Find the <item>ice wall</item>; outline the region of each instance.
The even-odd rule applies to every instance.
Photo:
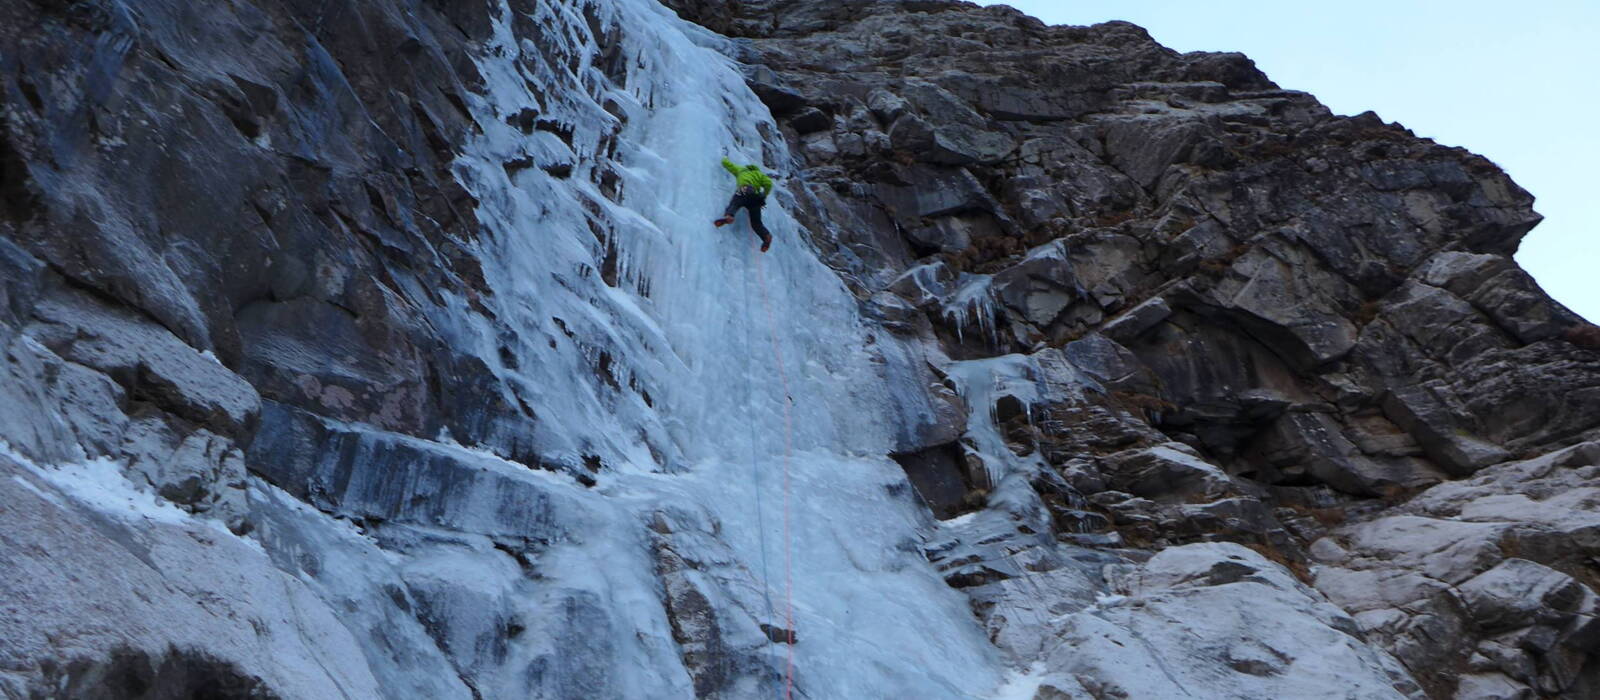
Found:
[[[448,657],[471,687],[487,697],[666,697],[779,695],[789,651],[761,627],[784,628],[793,602],[795,694],[802,697],[981,697],[1001,683],[998,661],[960,594],[947,586],[921,555],[922,533],[931,526],[890,454],[900,427],[931,414],[912,350],[862,324],[855,299],[821,262],[792,216],[785,147],[769,117],[728,58],[726,40],[680,20],[651,0],[502,5],[495,38],[480,62],[487,93],[470,106],[483,130],[458,165],[488,230],[481,256],[495,297],[482,300],[496,320],[455,326],[460,340],[497,364],[508,393],[537,418],[538,431],[526,440],[552,468],[548,473],[440,444],[411,444],[418,454],[443,451],[482,470],[481,488],[460,488],[460,475],[441,480],[453,487],[424,497],[458,499],[463,513],[446,535],[435,519],[374,527],[377,552],[356,541],[347,560],[370,563],[317,579],[329,596],[363,597],[371,581],[397,578],[426,602]],[[733,186],[718,159],[764,164],[780,181],[765,218],[777,239],[770,254],[760,254],[745,221],[721,230],[711,227]],[[395,479],[376,454],[354,478]],[[396,688],[411,671],[385,660]],[[526,546],[496,544],[511,532]],[[496,522],[492,513],[539,522]],[[491,642],[507,626],[519,634]]]
[[[336,16],[285,6],[274,70],[234,66],[228,50],[186,41],[197,18],[165,4],[58,37],[64,46],[100,30],[180,55],[158,64],[189,79],[215,69],[228,116],[208,143],[149,149],[153,159],[185,168],[164,181],[196,216],[183,232],[201,236],[230,205],[191,192],[225,174],[272,173],[251,158],[277,158],[303,138],[350,157],[318,161],[316,147],[299,152],[285,172],[385,170],[345,191],[326,219],[297,219],[262,194],[249,211],[306,226],[310,246],[262,225],[270,289],[236,293],[239,352],[221,359],[203,343],[69,289],[43,303],[44,264],[0,238],[7,310],[24,309],[0,327],[9,354],[0,391],[1,570],[0,597],[19,602],[0,622],[0,695],[68,696],[143,667],[180,695],[184,684],[239,676],[286,697],[586,698],[983,696],[1001,684],[1001,662],[959,594],[924,558],[924,536],[935,526],[890,454],[912,443],[907,432],[936,422],[924,352],[872,331],[848,291],[795,220],[789,155],[776,127],[731,60],[730,41],[679,19],[654,0],[479,0],[491,7],[489,29],[477,4],[422,9],[401,1]],[[777,240],[763,255],[746,223],[712,228],[733,187],[720,158],[762,164],[780,180],[765,217]],[[451,173],[468,195],[437,192],[390,134],[456,159]],[[385,92],[348,82],[379,73],[415,81],[389,94],[412,121],[348,98]],[[175,83],[126,69],[127,105],[185,115],[132,86]],[[210,17],[217,26],[260,27],[273,15],[247,3]],[[322,38],[350,61],[416,62],[389,72],[341,72]],[[144,122],[133,131],[198,136],[195,121]],[[344,246],[395,265],[323,264]],[[445,226],[410,226],[465,202],[476,211]],[[94,229],[57,235],[95,250],[107,233]],[[148,399],[178,412],[171,420],[139,415]],[[224,503],[170,500],[214,486]],[[220,250],[206,263],[237,264],[244,255]],[[283,195],[317,201],[333,185]],[[364,52],[395,41],[392,60]],[[117,374],[132,390],[72,362]],[[451,351],[422,358],[439,338]],[[80,169],[65,182],[99,182]]]

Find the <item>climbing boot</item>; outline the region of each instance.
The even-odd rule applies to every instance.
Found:
[[[762,244],[760,250],[763,253],[768,251],[771,245],[773,238],[769,235],[761,235]]]
[[[719,228],[726,225],[733,223],[734,220],[733,217],[724,217],[717,219],[713,222],[714,226]]]

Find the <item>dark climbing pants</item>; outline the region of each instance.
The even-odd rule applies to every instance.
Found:
[[[771,238],[770,234],[763,224],[761,218],[761,211],[765,203],[765,197],[751,188],[741,188],[733,196],[728,205],[724,214],[726,218],[732,219],[740,208],[747,210],[751,227],[762,240],[766,241]]]

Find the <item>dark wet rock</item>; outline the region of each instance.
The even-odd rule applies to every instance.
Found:
[[[482,276],[463,248],[476,234],[472,202],[450,171],[457,144],[477,127],[457,105],[481,80],[467,59],[471,39],[487,37],[488,13],[463,7],[414,14],[384,5],[302,19],[300,7],[234,7],[199,18],[179,2],[142,5],[138,22],[111,11],[104,23],[78,23],[73,12],[6,21],[8,54],[30,58],[8,64],[5,81],[13,89],[85,79],[98,86],[85,95],[45,91],[37,107],[9,112],[4,139],[29,213],[17,211],[7,237],[43,264],[44,276],[96,301],[45,300],[39,321],[71,328],[81,318],[124,318],[101,332],[128,334],[140,322],[160,327],[193,350],[178,352],[124,338],[61,340],[63,351],[144,390],[170,395],[161,402],[185,419],[207,423],[234,438],[248,433],[249,400],[223,397],[224,379],[209,380],[211,399],[200,401],[194,387],[161,388],[164,364],[209,351],[216,371],[177,366],[167,375],[235,375],[230,382],[342,417],[361,418],[388,413],[390,427],[419,432],[436,431],[439,419],[406,418],[361,394],[413,387],[412,405],[444,366],[464,366],[421,320],[443,292],[478,294]],[[302,366],[375,349],[408,360],[339,387],[351,400],[329,396],[326,375],[311,392]],[[301,312],[318,310],[363,339],[359,346],[304,337],[310,329]],[[405,61],[367,61],[370,42],[391,40],[408,48]],[[112,54],[71,51],[98,36],[121,36]],[[227,41],[193,42],[194,35],[259,38],[247,57]],[[149,346],[147,358],[116,357],[104,346]],[[388,85],[434,85],[401,99]],[[93,82],[106,70],[115,71],[115,81]],[[123,178],[125,172],[152,173],[152,178]]]
[[[792,630],[778,626],[762,623],[761,629],[773,643],[782,644],[794,644],[798,643],[798,634]]]
[[[789,118],[789,123],[799,134],[808,134],[830,128],[834,122],[825,112],[813,107],[809,107]]]
[[[123,647],[114,650],[104,659],[79,658],[51,667],[31,692],[30,697],[67,697],[88,700],[109,700],[113,698],[190,697],[247,698],[251,700],[277,700],[282,697],[263,680],[201,649],[168,648],[164,653],[153,654],[138,648]]]
[[[1156,497],[1178,500],[1211,500],[1222,496],[1232,489],[1231,480],[1215,466],[1205,463],[1192,449],[1180,444],[1160,446],[1111,455],[1105,458],[1103,469],[1111,489],[1149,498]]]
[[[919,495],[936,517],[943,519],[951,518],[973,509],[974,476],[968,472],[968,465],[960,445],[951,443],[913,452],[893,455],[894,459],[899,463]]]

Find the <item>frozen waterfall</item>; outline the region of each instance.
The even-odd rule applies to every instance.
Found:
[[[461,178],[482,203],[480,215],[492,230],[483,258],[496,298],[485,303],[516,332],[517,367],[501,367],[502,375],[539,419],[542,455],[571,465],[604,464],[592,489],[570,479],[515,474],[565,503],[550,526],[561,533],[532,563],[540,574],[533,584],[483,558],[445,563],[414,556],[398,566],[450,570],[486,586],[495,579],[535,641],[509,653],[506,668],[542,665],[541,656],[594,655],[590,660],[547,663],[603,671],[603,678],[559,679],[553,688],[508,675],[497,696],[560,694],[581,684],[592,697],[686,697],[696,692],[741,697],[781,694],[785,651],[759,625],[783,626],[785,588],[792,582],[797,697],[982,697],[1002,683],[998,656],[974,621],[964,596],[947,586],[921,554],[922,532],[931,525],[890,454],[898,425],[931,411],[909,363],[924,361],[894,339],[874,335],[858,318],[857,302],[811,249],[808,236],[789,215],[788,156],[767,111],[726,56],[727,40],[680,20],[651,0],[612,0],[583,10],[545,3],[534,18],[555,47],[513,40],[509,7],[481,66],[489,93],[472,107],[486,132],[460,163]],[[780,182],[765,216],[777,239],[770,253],[761,256],[744,220],[720,231],[709,226],[732,190],[721,156],[764,165]],[[669,600],[681,585],[710,604],[700,614],[717,635],[706,663],[732,667],[686,670],[674,651],[675,624],[663,614],[660,559],[665,551],[694,565],[666,575]],[[486,358],[505,340],[486,327],[461,329]],[[502,163],[520,158],[572,167],[567,177],[534,167],[509,175]],[[507,119],[531,106],[553,125],[527,133]],[[613,55],[603,57],[588,47],[623,26]],[[607,166],[615,169],[611,192],[596,184]],[[529,86],[579,86],[534,95]],[[785,435],[794,449],[785,481]]]

